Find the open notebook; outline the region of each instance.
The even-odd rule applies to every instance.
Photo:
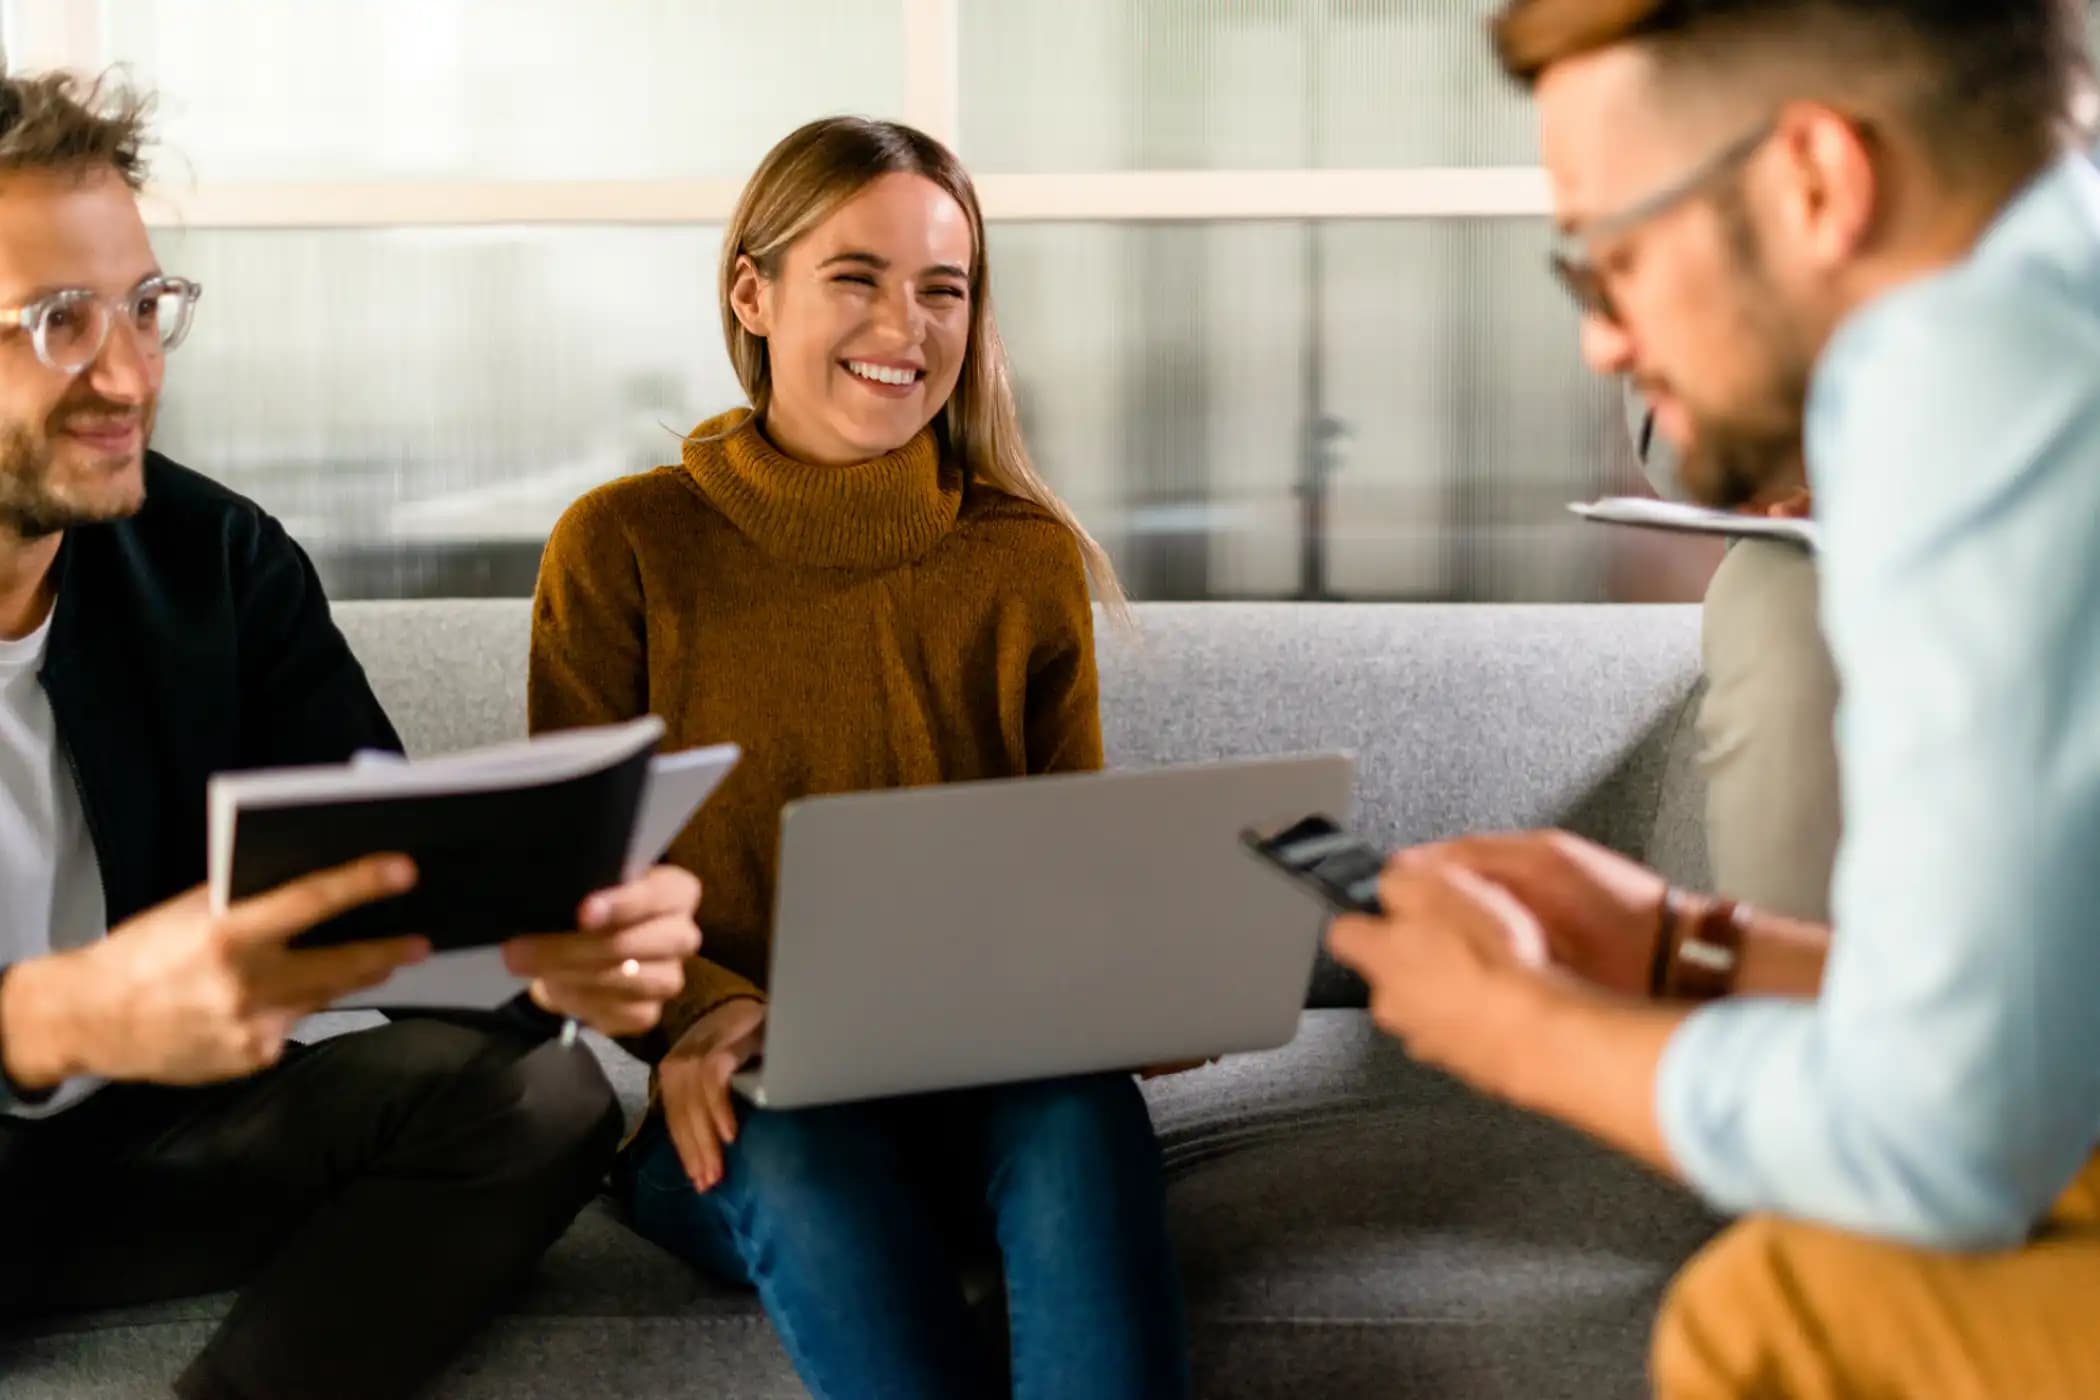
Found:
[[[296,877],[377,851],[403,851],[418,861],[420,883],[406,895],[353,912],[302,935],[301,943],[322,944],[410,931],[428,937],[440,951],[427,961],[339,1004],[346,1006],[497,1006],[523,986],[503,966],[498,942],[521,933],[559,931],[573,926],[576,908],[589,893],[637,876],[658,858],[739,760],[739,750],[727,745],[656,757],[662,721],[645,719],[416,761],[364,753],[348,764],[220,775],[209,788],[211,894],[218,908]]]
[[[1569,510],[1586,519],[1607,523],[1670,531],[1747,538],[1782,539],[1816,551],[1819,547],[1819,530],[1813,519],[1755,516],[1675,502],[1633,497],[1606,497],[1595,502],[1570,504]]]

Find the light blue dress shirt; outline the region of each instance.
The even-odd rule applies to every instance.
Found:
[[[2022,1241],[2100,1141],[2100,171],[2080,156],[2053,166],[2010,205],[1965,262],[1876,301],[1844,323],[1817,367],[1808,410],[1807,457],[1823,534],[1823,621],[1844,689],[1838,721],[1846,831],[1832,898],[1837,934],[1819,1002],[1737,999],[1697,1011],[1668,1046],[1657,1092],[1662,1128],[1675,1159],[1702,1194],[1728,1212],[1774,1212],[1902,1241],[1952,1249],[2002,1246]]]

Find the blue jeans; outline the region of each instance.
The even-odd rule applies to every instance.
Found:
[[[731,1282],[756,1288],[801,1378],[818,1400],[976,1400],[995,1389],[994,1371],[972,1346],[957,1249],[958,1227],[991,1235],[1002,1257],[1008,1299],[1012,1394],[1030,1400],[1174,1400],[1189,1393],[1187,1342],[1179,1280],[1166,1233],[1159,1152],[1142,1097],[1128,1076],[1101,1076],[790,1112],[755,1110],[741,1103],[739,1140],[726,1151],[724,1180],[708,1194],[694,1191],[660,1118],[646,1127],[617,1173],[642,1234]]]

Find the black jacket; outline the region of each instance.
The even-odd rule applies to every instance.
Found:
[[[400,741],[337,627],[311,562],[277,522],[255,503],[152,452],[145,460],[146,503],[134,518],[67,531],[55,564],[57,600],[41,678],[73,767],[100,866],[110,926],[203,881],[206,873],[206,781],[213,772],[240,768],[343,761],[360,748],[401,749]]]
[[[360,749],[402,750],[401,742],[337,627],[311,562],[277,522],[253,502],[155,453],[146,454],[146,503],[133,518],[68,531],[56,561],[57,599],[41,677],[71,762],[100,869],[110,927],[203,882],[207,874],[207,781],[213,773],[241,768],[343,762]],[[418,1012],[472,1025],[496,1025],[544,1037],[561,1024],[521,995],[496,1013]],[[23,1098],[0,1072],[0,1104]]]

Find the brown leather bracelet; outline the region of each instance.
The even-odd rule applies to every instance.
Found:
[[[1707,1001],[1722,999],[1734,992],[1748,916],[1747,910],[1733,900],[1709,900],[1688,915],[1681,909],[1662,981],[1661,994],[1665,999]]]
[[[1659,909],[1659,923],[1652,955],[1648,990],[1651,997],[1658,998],[1663,996],[1670,964],[1677,939],[1677,932],[1682,919],[1683,896],[1675,887],[1666,887]]]

